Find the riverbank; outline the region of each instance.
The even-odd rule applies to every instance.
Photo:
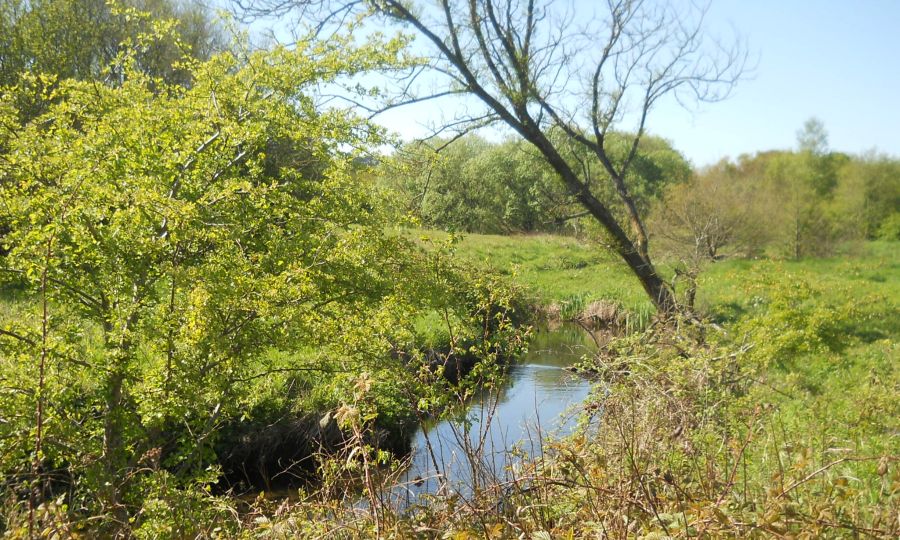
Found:
[[[527,460],[501,481],[465,498],[457,494],[436,498],[413,514],[394,514],[385,507],[377,520],[367,513],[345,513],[324,523],[296,522],[284,529],[302,536],[427,536],[437,534],[458,538],[634,536],[640,538],[721,536],[839,538],[860,536],[894,538],[900,526],[900,365],[900,255],[894,243],[870,243],[835,258],[794,261],[727,261],[715,264],[701,277],[698,304],[724,331],[709,330],[702,336],[690,327],[676,333],[659,327],[610,342],[610,353],[583,366],[602,375],[604,384],[586,400],[581,428],[574,436],[548,446],[543,459]],[[588,246],[550,237],[483,237],[471,235],[456,246],[459,258],[517,265],[508,274],[531,288],[537,298],[550,299],[560,294],[588,296],[596,278],[626,306],[629,287],[622,272],[602,273],[607,262]],[[321,502],[308,508],[330,508]]]
[[[900,261],[896,244],[872,242],[836,258],[796,261],[725,261],[713,264],[700,280],[698,306],[724,331],[647,327],[648,331],[622,336],[608,343],[608,354],[582,366],[601,375],[602,384],[584,402],[582,419],[574,436],[548,444],[539,460],[521,453],[502,481],[483,484],[471,494],[439,493],[412,512],[400,512],[378,499],[401,480],[405,465],[379,450],[366,435],[376,418],[446,407],[447,394],[433,370],[403,374],[416,380],[415,391],[398,384],[403,362],[383,364],[377,371],[350,372],[334,358],[310,349],[301,364],[318,370],[255,380],[261,395],[274,396],[245,410],[242,422],[261,422],[275,411],[334,411],[333,421],[342,423],[349,446],[320,463],[321,484],[298,489],[292,499],[235,500],[229,492],[206,492],[159,476],[159,524],[172,524],[172,514],[187,525],[175,532],[200,536],[403,537],[445,534],[458,538],[636,536],[761,536],[809,533],[814,537],[889,536],[898,532],[900,377],[898,372]],[[597,248],[571,239],[548,236],[506,237],[468,235],[448,249],[455,263],[466,268],[493,267],[504,280],[526,289],[524,305],[583,304],[603,299],[638,315],[645,304],[629,276]],[[471,307],[494,305],[487,286],[476,302],[463,290],[451,325],[438,303],[412,324],[406,342],[434,348],[453,339],[459,354],[474,350],[488,360],[485,370],[498,369],[496,347],[464,340],[460,322],[467,319],[472,337],[499,312]],[[297,357],[272,357],[261,368],[290,367]],[[351,505],[361,492],[371,494],[365,509]],[[3,305],[6,316],[17,314],[16,299]],[[47,516],[66,516],[58,507],[48,505]],[[418,232],[443,243],[447,234]],[[485,371],[476,381],[492,380],[497,372]],[[157,524],[151,514],[142,513],[142,524]],[[325,372],[329,385],[313,384]],[[510,307],[511,298],[504,292],[500,303]],[[514,331],[507,321],[498,330]]]

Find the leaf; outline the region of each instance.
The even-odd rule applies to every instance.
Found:
[[[726,526],[731,526],[731,521],[727,515],[718,507],[713,507],[713,511],[718,521],[722,524]]]

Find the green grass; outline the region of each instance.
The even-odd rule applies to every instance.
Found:
[[[885,297],[887,302],[896,307],[900,294],[900,245],[895,242],[868,242],[847,254],[825,259],[807,259],[796,261],[750,260],[731,260],[713,264],[700,278],[699,301],[710,307],[728,303],[746,306],[751,299],[747,298],[745,287],[749,277],[763,275],[777,275],[787,279],[800,279],[813,283],[822,290],[826,298],[837,299],[850,295],[857,298],[875,294]]]
[[[531,290],[541,303],[573,301],[587,302],[597,299],[606,299],[618,301],[626,308],[636,311],[644,311],[651,306],[639,284],[615,254],[599,246],[579,241],[573,238],[543,234],[510,236],[467,234],[462,236],[457,245],[457,254],[461,258],[494,270]],[[421,231],[417,234],[438,241],[447,238],[447,233],[432,231]]]
[[[531,290],[540,301],[547,303],[579,298],[583,300],[606,299],[619,301],[624,307],[635,310],[646,309],[650,304],[637,280],[615,254],[601,246],[566,237],[542,234],[509,236],[466,234],[461,236],[456,246],[458,257],[494,270]],[[900,246],[895,242],[876,241],[854,246],[841,255],[826,259],[809,259],[797,261],[753,260],[728,260],[711,264],[700,277],[698,299],[699,306],[716,311],[732,306],[745,311],[753,300],[747,296],[746,286],[753,276],[778,275],[788,279],[800,279],[813,283],[824,291],[827,298],[879,296],[895,309],[900,298]],[[435,231],[416,231],[416,235],[439,241],[448,238],[447,233]],[[670,277],[670,267],[664,263],[659,268],[664,277]]]

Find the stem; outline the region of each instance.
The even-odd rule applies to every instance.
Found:
[[[34,512],[39,499],[43,491],[40,468],[41,462],[43,435],[45,379],[46,366],[49,354],[48,348],[49,332],[49,309],[47,295],[48,270],[52,253],[52,243],[55,236],[51,234],[46,246],[44,267],[41,274],[41,301],[42,307],[41,340],[41,350],[39,362],[39,373],[37,393],[36,412],[35,449],[31,467],[31,473],[34,484],[29,497],[29,516],[28,529],[30,538],[34,538]]]

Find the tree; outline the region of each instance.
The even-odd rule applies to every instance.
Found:
[[[896,230],[897,216],[900,211],[900,160],[870,152],[854,158],[841,168],[834,196],[835,213],[842,218],[851,235],[864,238],[873,239],[880,236],[879,232],[885,222],[889,220],[895,224],[884,230]]]
[[[660,312],[676,310],[676,299],[651,262],[645,225],[628,179],[652,109],[667,95],[680,100],[715,101],[726,97],[743,72],[744,56],[738,47],[725,48],[709,42],[702,33],[702,12],[637,0],[609,0],[601,17],[573,4],[548,4],[531,0],[442,0],[435,5],[397,0],[342,1],[338,0],[263,0],[240,3],[245,14],[278,13],[297,8],[322,29],[354,12],[367,12],[381,21],[398,23],[414,32],[425,51],[423,60],[405,81],[403,95],[397,96],[388,106],[456,95],[474,96],[484,109],[441,127],[465,129],[496,122],[504,124],[533,146],[569,193],[606,231],[610,245],[628,265]],[[568,147],[580,147],[600,161],[605,182],[611,186],[625,211],[625,219],[617,219],[607,204],[600,200],[582,171],[564,158]],[[425,72],[444,76],[448,86],[430,95],[415,94],[411,80]],[[625,153],[617,156],[611,149],[612,132],[628,133]],[[551,137],[552,129],[565,134],[561,141]],[[625,129],[627,119],[634,123]]]
[[[178,64],[186,55],[198,59],[208,59],[213,53],[223,50],[226,44],[220,29],[204,6],[193,0],[128,0],[118,3],[101,0],[5,0],[0,8],[0,84],[11,89],[18,84],[23,73],[42,74],[51,77],[18,87],[20,118],[23,122],[40,113],[45,105],[43,97],[54,87],[55,81],[65,79],[94,80],[112,84],[118,83],[122,74],[110,69],[117,56],[136,42],[140,37],[153,32],[156,25],[169,24],[174,28],[165,38],[150,43],[145,40],[143,50],[134,53],[135,67],[148,75],[161,78],[168,83],[189,83],[190,72]]]
[[[7,0],[0,3],[0,84],[14,101],[17,121],[24,124],[46,111],[58,83],[64,79],[89,80],[108,85],[120,84],[123,74],[117,72],[114,63],[118,55],[130,50],[134,68],[167,84],[190,84],[191,73],[182,61],[187,57],[203,60],[225,48],[225,40],[219,27],[205,7],[194,0],[125,0],[119,3],[102,0]],[[172,31],[152,42],[142,41],[144,46],[139,52],[132,47],[145,35],[153,34],[160,25],[171,25]],[[0,220],[0,244],[10,225]],[[6,151],[0,143],[0,156]],[[0,246],[0,257],[5,253]]]
[[[805,121],[802,129],[797,132],[797,139],[799,148],[801,152],[807,152],[819,156],[825,155],[828,150],[828,135],[826,130],[822,121],[815,117],[812,117]]]
[[[694,174],[690,181],[669,186],[661,200],[653,207],[649,219],[649,227],[659,252],[676,262],[676,277],[672,282],[687,281],[684,304],[693,309],[697,286],[696,280],[703,268],[713,262],[732,256],[745,257],[758,255],[762,252],[768,237],[765,202],[767,195],[753,178],[741,177],[735,167],[725,161]]]
[[[740,248],[733,254],[754,255],[765,249],[768,253],[795,258],[830,254],[837,240],[858,236],[852,229],[861,227],[858,223],[865,190],[861,184],[863,177],[848,177],[846,172],[858,170],[850,156],[832,152],[817,155],[808,150],[803,152],[783,151],[770,151],[741,156],[734,162],[723,162],[699,175],[701,184],[715,179],[704,177],[710,174],[722,177],[715,181],[717,194],[713,197],[706,189],[691,195],[728,214],[728,221],[741,224],[736,227],[733,248]],[[679,234],[680,229],[661,230],[657,227],[654,234],[665,237],[672,233]],[[699,208],[691,207],[691,211],[706,215]]]
[[[761,253],[767,239],[763,204],[758,200],[765,197],[764,193],[750,191],[755,187],[750,183],[729,175],[726,167],[721,164],[696,174],[690,182],[671,186],[659,204],[654,208],[652,232],[659,237],[667,251],[684,253],[685,248],[689,259],[715,261],[731,256],[750,257]]]
[[[829,151],[827,133],[821,121],[813,117],[805,122],[803,128],[797,134],[798,153],[784,153],[774,160],[769,171],[780,202],[780,211],[773,209],[774,216],[780,214],[784,220],[784,232],[788,233],[783,244],[793,258],[797,259],[804,256],[829,254],[839,236],[838,221],[829,212],[838,179],[839,168],[848,161],[847,156]]]
[[[352,47],[349,39],[299,44],[294,50],[218,55],[206,63],[183,59],[191,72],[192,85],[168,84],[143,72],[133,54],[146,49],[140,41],[120,58],[123,77],[114,87],[69,79],[60,81],[45,112],[21,127],[12,95],[3,91],[0,108],[0,218],[13,225],[3,241],[9,252],[0,265],[0,279],[22,282],[38,306],[0,327],[0,377],[23,391],[0,393],[4,422],[0,423],[0,467],[11,479],[21,475],[36,480],[32,509],[44,494],[40,480],[48,469],[64,471],[72,481],[71,507],[109,515],[124,527],[162,459],[167,471],[181,472],[186,484],[203,478],[216,432],[224,417],[239,417],[264,353],[273,346],[289,352],[303,346],[343,346],[368,357],[378,332],[363,329],[392,324],[397,305],[380,301],[394,293],[397,269],[406,263],[403,240],[389,235],[368,188],[350,175],[354,156],[347,149],[381,143],[379,130],[343,109],[321,109],[312,95],[317,85],[394,61],[397,44]],[[317,167],[300,168],[292,156],[316,160]],[[269,152],[275,143],[282,147],[281,162],[273,162]]]

